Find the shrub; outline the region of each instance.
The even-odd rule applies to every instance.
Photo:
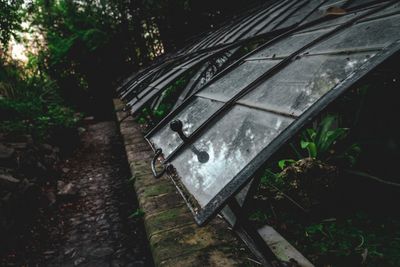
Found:
[[[48,105],[44,102],[37,98],[27,99],[8,99],[4,98],[0,100],[0,118],[1,120],[0,131],[7,134],[30,134],[35,138],[41,141],[49,141],[58,130],[63,129],[71,129],[75,128],[80,117],[80,114],[75,114],[73,110],[58,103],[52,103]]]

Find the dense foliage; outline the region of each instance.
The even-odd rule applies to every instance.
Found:
[[[21,16],[21,11],[20,9],[22,5],[23,0],[2,0],[0,3],[0,50],[6,50],[6,49],[11,37],[15,35],[15,31],[20,29],[20,25],[22,17]]]
[[[0,131],[8,133],[28,133],[42,140],[47,140],[60,131],[74,127],[79,117],[72,109],[80,112],[102,116],[109,112],[113,90],[120,79],[137,70],[162,53],[179,48],[188,42],[189,37],[212,28],[224,18],[258,1],[251,1],[245,4],[238,1],[229,2],[221,1],[213,4],[187,0],[177,1],[126,0],[122,1],[32,0],[28,1],[16,0],[0,1],[0,40],[1,44],[0,65]],[[23,43],[27,48],[28,60],[23,64],[14,61],[10,56],[9,46],[18,42]],[[166,109],[162,103],[160,110]]]

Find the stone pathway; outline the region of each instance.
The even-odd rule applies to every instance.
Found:
[[[56,229],[51,230],[57,233],[52,235],[56,240],[53,244],[51,249],[44,252],[46,266],[93,266],[97,267],[108,266],[153,266],[143,223],[140,218],[128,218],[137,208],[136,198],[133,191],[133,186],[128,182],[130,175],[121,138],[116,129],[115,121],[107,121],[90,124],[83,138],[83,148],[76,153],[73,158],[66,162],[63,167],[64,174],[61,180],[66,184],[72,185],[69,197],[60,207],[60,214],[56,220],[58,221]]]

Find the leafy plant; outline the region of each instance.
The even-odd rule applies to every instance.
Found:
[[[22,19],[22,13],[20,8],[23,4],[24,0],[7,0],[5,1],[0,1],[0,48],[6,50],[7,50],[7,46],[11,38],[12,37],[16,37],[16,31],[21,28],[20,24]]]
[[[292,159],[284,159],[279,161],[278,160],[278,165],[281,170],[285,169],[288,166],[296,162],[296,160]]]
[[[264,173],[261,178],[261,184],[263,185],[267,185],[267,186],[271,184],[278,186],[282,186],[286,183],[285,182],[279,174],[274,172],[270,169],[266,169]]]
[[[321,121],[316,129],[312,128],[307,129],[302,133],[301,148],[306,149],[309,157],[314,158],[323,158],[328,156],[328,154],[332,154],[334,153],[331,149],[336,142],[343,139],[347,136],[348,130],[347,128],[334,128],[333,125],[337,120],[337,116],[328,115]]]
[[[352,217],[342,220],[331,219],[313,223],[305,227],[303,235],[300,229],[296,235],[298,239],[302,240],[302,246],[305,246],[303,251],[315,255],[317,254],[322,255],[332,253],[343,260],[347,257],[354,255],[360,255],[364,253],[365,266],[398,266],[400,259],[400,254],[398,251],[400,244],[398,237],[400,233],[396,230],[391,233],[389,229],[399,224],[393,221],[382,219],[380,222],[369,219],[364,214],[356,213]],[[388,236],[390,241],[391,246],[385,246]],[[377,229],[376,233],[371,233],[370,228]]]
[[[300,135],[300,148],[307,151],[307,155],[298,150],[296,146],[291,143],[290,146],[293,152],[293,158],[278,160],[278,166],[280,170],[282,170],[303,158],[308,157],[324,161],[337,160],[342,160],[348,165],[353,166],[356,162],[358,156],[361,151],[360,147],[356,142],[349,145],[343,144],[345,145],[337,146],[348,137],[349,129],[347,128],[335,127],[335,123],[336,125],[339,118],[335,115],[328,115],[322,119],[320,123],[316,127],[305,129]]]
[[[347,128],[335,127],[338,121],[338,117],[335,115],[328,115],[323,118],[316,128],[310,128],[305,130],[301,135],[302,138],[300,142],[301,148],[306,150],[309,157],[326,161],[335,160],[337,161],[342,160],[346,165],[353,166],[356,162],[357,158],[361,151],[360,147],[356,142],[349,145],[343,145],[339,147],[338,144],[343,141],[348,137],[349,129]]]
[[[24,99],[20,99],[16,100],[3,98],[4,99],[0,99],[0,118],[2,122],[0,125],[0,130],[5,133],[12,134],[30,134],[42,141],[46,141],[60,130],[67,129],[72,129],[76,127],[81,116],[69,108],[57,103],[48,104],[43,102],[38,98]]]

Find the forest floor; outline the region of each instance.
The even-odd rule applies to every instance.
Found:
[[[122,141],[114,120],[96,121],[89,122],[82,137],[82,145],[62,166],[63,173],[60,180],[65,184],[65,199],[57,202],[51,211],[47,211],[41,215],[37,223],[32,230],[32,240],[23,248],[10,254],[4,263],[8,266],[118,266],[152,266],[153,264],[143,223],[141,218],[132,218],[131,214],[135,212],[138,207],[133,187],[129,182],[130,174]]]

